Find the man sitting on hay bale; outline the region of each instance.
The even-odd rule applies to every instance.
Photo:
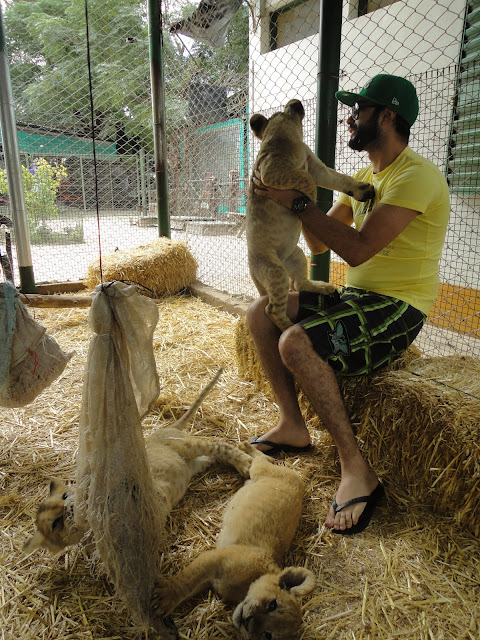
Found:
[[[415,87],[403,77],[382,74],[375,77],[357,93],[339,91],[335,94],[338,100],[353,108],[347,122],[351,136],[348,146],[357,151],[367,151],[371,165],[356,173],[355,179],[373,184],[376,198],[363,204],[342,193],[327,215],[299,191],[267,188],[255,174],[256,192],[299,214],[309,248],[315,255],[331,249],[348,263],[345,287],[326,296],[302,292],[289,294],[288,315],[296,324],[281,333],[265,314],[266,297],[255,301],[249,308],[247,322],[265,372],[276,398],[281,413],[277,425],[251,442],[267,453],[306,451],[310,446],[310,436],[299,408],[294,380],[298,381],[329,432],[338,451],[341,468],[341,482],[324,524],[337,534],[356,534],[366,527],[384,491],[375,473],[366,462],[357,445],[336,377],[369,374],[392,362],[404,352],[418,334],[436,298],[438,285],[438,270],[450,209],[448,186],[439,169],[408,146],[410,130],[418,115],[418,100]]]

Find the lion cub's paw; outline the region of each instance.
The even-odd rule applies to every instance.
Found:
[[[333,293],[336,289],[336,287],[328,283],[323,282],[323,283],[320,281],[316,281],[319,282],[321,285],[322,293],[325,294],[329,294]]]
[[[152,597],[151,604],[156,616],[168,616],[173,612],[178,604],[178,598],[176,594],[171,581],[167,579],[159,579],[155,585]]]
[[[238,443],[238,448],[253,458],[257,457],[261,457],[273,463],[273,459],[265,454],[260,450],[256,447],[246,441]]]
[[[307,280],[301,283],[301,290],[308,291],[321,294],[326,295],[333,293],[336,289],[336,287],[326,282],[319,280]]]
[[[358,186],[349,194],[355,199],[360,202],[364,202],[374,198],[375,196],[375,191],[373,186],[368,183],[363,182],[359,182]]]
[[[237,444],[238,449],[247,454],[251,456],[255,456],[258,450],[251,444],[247,441],[242,441]]]

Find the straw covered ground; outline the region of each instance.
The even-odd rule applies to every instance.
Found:
[[[306,456],[281,458],[277,463],[293,466],[308,484],[302,520],[285,564],[305,565],[319,576],[315,593],[304,601],[304,623],[300,637],[305,640],[344,639],[477,640],[480,635],[479,541],[446,515],[434,514],[415,497],[397,489],[392,481],[388,484],[388,498],[364,533],[350,538],[333,535],[321,525],[338,481],[338,471],[328,435],[311,427],[315,449]],[[119,604],[104,577],[93,574],[88,558],[80,547],[54,555],[40,549],[25,557],[21,546],[34,531],[34,519],[38,503],[46,497],[49,478],[58,477],[73,481],[83,374],[90,334],[86,321],[88,309],[42,309],[34,314],[64,350],[76,352],[60,378],[24,409],[2,409],[0,463],[2,493],[0,497],[0,638],[11,640],[66,639],[138,640],[156,637],[133,627],[129,614]],[[276,407],[269,398],[238,374],[235,351],[236,318],[195,298],[179,295],[159,300],[160,318],[155,335],[154,345],[162,390],[155,410],[143,421],[145,432],[179,418],[220,365],[225,372],[188,428],[195,433],[238,442],[266,431],[276,418]],[[215,542],[225,502],[243,483],[237,473],[219,465],[196,479],[170,519],[167,537],[171,549],[164,556],[164,572],[174,572]],[[210,592],[179,607],[174,616],[181,637],[202,640],[238,637],[231,622],[232,607],[222,603]]]

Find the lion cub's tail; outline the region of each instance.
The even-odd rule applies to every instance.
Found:
[[[195,401],[190,408],[186,411],[184,415],[179,418],[174,424],[169,427],[170,428],[182,429],[184,426],[194,414],[200,406],[208,394],[221,376],[223,372],[223,368],[220,368],[216,373],[212,379],[203,389]]]

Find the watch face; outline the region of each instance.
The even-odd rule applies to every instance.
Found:
[[[298,213],[303,212],[306,208],[310,200],[307,196],[303,195],[296,198],[294,199],[292,203],[292,208],[291,206],[292,211]]]

